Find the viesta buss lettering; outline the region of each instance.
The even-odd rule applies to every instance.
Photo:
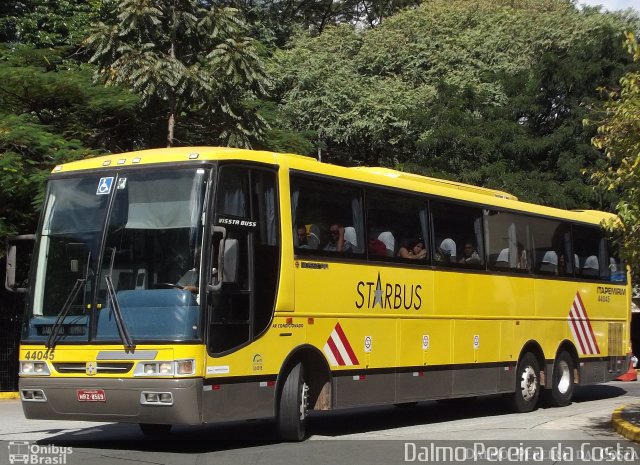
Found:
[[[403,309],[408,310],[412,309],[419,310],[422,303],[422,295],[421,297],[422,286],[418,284],[383,283],[378,272],[377,282],[367,281],[359,281],[356,287],[357,296],[355,304],[358,309],[364,308],[371,309],[379,308],[388,310],[392,309],[397,310]]]

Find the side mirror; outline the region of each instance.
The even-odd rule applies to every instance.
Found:
[[[31,234],[29,235],[23,235],[8,237],[6,243],[6,266],[5,287],[8,291],[18,293],[26,293],[28,289],[25,287],[18,287],[16,278],[18,265],[20,264],[23,271],[26,261],[21,263],[17,261],[18,251],[18,245],[30,243],[32,249],[35,239],[35,235]],[[23,283],[27,281],[26,270],[23,276],[19,276],[19,282]]]
[[[223,283],[234,283],[237,281],[239,254],[239,241],[236,239],[228,239],[226,228],[219,226],[214,226],[212,230],[213,239],[216,240],[216,236],[221,238],[218,245],[217,267],[214,267],[212,271],[212,283],[207,286],[207,291],[217,291],[221,289]]]

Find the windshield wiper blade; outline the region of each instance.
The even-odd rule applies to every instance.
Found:
[[[105,276],[105,280],[107,285],[107,291],[112,305],[112,309],[119,335],[126,350],[134,350],[136,346],[131,337],[126,326],[117,298],[112,278],[112,272],[114,263],[116,248],[112,247],[111,261],[109,271]]]
[[[48,349],[53,349],[58,338],[60,330],[73,302],[75,301],[79,291],[84,285],[86,278],[78,278],[70,292],[58,316],[51,329],[51,332],[46,342],[45,347]]]

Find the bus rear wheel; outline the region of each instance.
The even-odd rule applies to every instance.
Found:
[[[573,376],[574,368],[574,364],[573,359],[567,351],[561,351],[555,360],[552,377],[552,389],[546,394],[546,399],[549,404],[556,407],[563,407],[571,404],[573,394],[575,385]]]
[[[536,408],[540,393],[540,370],[538,360],[531,352],[526,352],[517,364],[515,392],[511,396],[511,404],[514,411],[521,413],[533,411]]]
[[[277,420],[278,433],[282,440],[295,442],[303,440],[306,435],[306,430],[308,407],[308,396],[309,388],[304,379],[304,368],[302,363],[298,363],[289,372],[281,392],[280,397]]]

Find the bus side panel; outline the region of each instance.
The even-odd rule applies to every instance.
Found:
[[[257,379],[249,379],[238,382],[225,382],[219,383],[214,380],[206,380],[203,389],[203,422],[229,421],[271,417],[274,413],[275,391],[273,382]]]

